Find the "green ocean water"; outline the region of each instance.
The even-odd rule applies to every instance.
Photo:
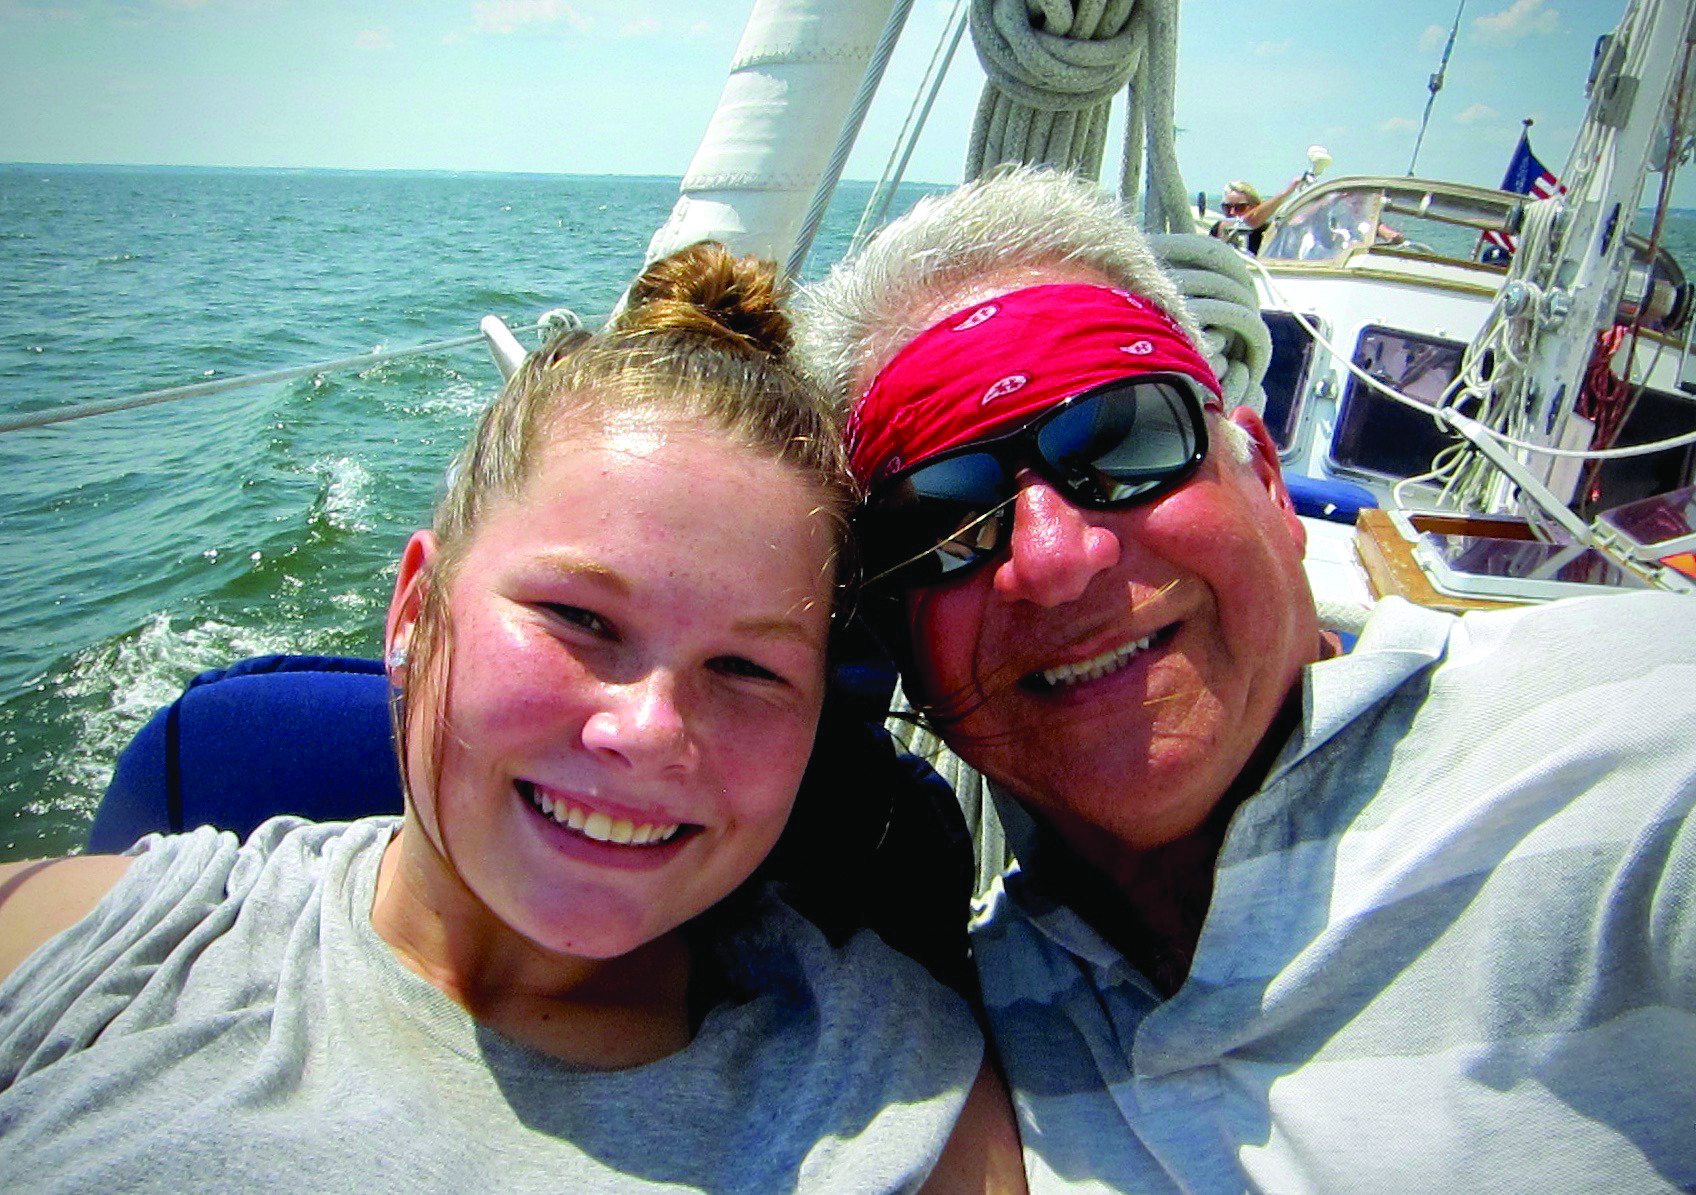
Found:
[[[426,520],[445,467],[499,382],[487,354],[478,346],[0,436],[0,860],[76,849],[124,742],[197,671],[272,651],[375,655],[397,556],[409,532]],[[0,415],[466,336],[488,312],[521,326],[562,305],[593,321],[615,302],[678,195],[676,178],[182,170],[0,166]],[[818,271],[845,251],[870,184],[846,184],[821,233],[811,268]],[[1678,213],[1666,233],[1673,252],[1696,274],[1696,214]]]
[[[486,350],[476,346],[0,436],[0,859],[64,852],[79,845],[119,750],[144,720],[198,671],[272,651],[375,655],[399,549],[428,516],[446,466],[500,381]],[[0,415],[466,336],[491,312],[516,328],[561,305],[592,321],[615,303],[678,195],[677,178],[0,167]],[[817,261],[842,254],[871,186],[849,184],[819,235]]]

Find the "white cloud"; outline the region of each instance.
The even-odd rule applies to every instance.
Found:
[[[1252,53],[1259,57],[1271,57],[1280,56],[1286,53],[1292,48],[1293,40],[1287,38],[1277,41],[1264,41],[1252,43],[1250,47]]]
[[[1510,44],[1534,33],[1551,34],[1560,28],[1560,15],[1555,9],[1544,7],[1544,0],[1514,0],[1511,5],[1500,12],[1477,18],[1473,23],[1476,30],[1486,39]]]
[[[1454,117],[1455,122],[1464,125],[1470,125],[1492,121],[1499,118],[1499,113],[1488,105],[1481,103],[1475,103]]]
[[[368,29],[360,31],[356,36],[355,41],[356,47],[362,50],[381,51],[392,50],[394,45],[391,33],[388,29]]]
[[[1409,118],[1400,116],[1395,116],[1387,119],[1378,126],[1379,132],[1390,133],[1417,130],[1418,122]]]
[[[528,26],[551,25],[563,22],[580,31],[586,31],[590,22],[565,0],[481,0],[473,6],[474,19],[479,30],[503,35],[510,34]]]
[[[1426,27],[1420,36],[1418,46],[1421,53],[1426,54],[1434,53],[1442,48],[1446,41],[1449,30],[1444,26],[1432,24]]]
[[[623,26],[620,31],[620,37],[639,37],[656,35],[662,31],[661,23],[655,18],[650,16],[632,21]]]

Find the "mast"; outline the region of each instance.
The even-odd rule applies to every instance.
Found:
[[[1520,246],[1479,342],[1493,329],[1507,329],[1520,346],[1520,368],[1502,368],[1495,381],[1497,428],[1529,444],[1556,445],[1573,436],[1572,415],[1600,331],[1625,321],[1619,310],[1630,270],[1627,240],[1649,172],[1674,168],[1690,134],[1693,115],[1687,91],[1695,36],[1696,0],[1634,0],[1619,28],[1599,43],[1589,86],[1589,109],[1560,178],[1567,192],[1527,204]],[[1534,473],[1547,480],[1557,458],[1537,452],[1522,458]],[[1497,485],[1488,503],[1497,509],[1509,503],[1507,487]]]

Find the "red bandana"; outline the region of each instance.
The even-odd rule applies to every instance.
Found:
[[[1194,379],[1211,395],[1205,405],[1223,411],[1222,390],[1212,370],[1172,318],[1151,302],[1117,289],[1081,284],[1047,284],[1017,290],[950,315],[923,331],[888,363],[855,408],[846,427],[853,470],[863,483],[878,479],[955,446],[1014,429],[1062,401],[1111,380],[1148,373],[1179,373]]]

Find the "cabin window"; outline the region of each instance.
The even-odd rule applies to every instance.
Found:
[[[1581,493],[1587,498],[1586,509],[1603,510],[1690,485],[1696,465],[1696,445],[1687,444],[1643,456],[1605,460],[1597,465],[1597,476],[1581,483]],[[1660,391],[1644,390],[1631,408],[1616,439],[1619,446],[1647,443],[1683,435],[1696,429],[1696,407],[1688,399]]]
[[[1331,443],[1331,461],[1339,468],[1395,479],[1429,472],[1437,453],[1458,440],[1426,415],[1380,393],[1350,373]],[[1389,387],[1426,405],[1434,406],[1457,375],[1465,344],[1383,327],[1369,327],[1360,335],[1353,361],[1360,370]]]
[[[1270,361],[1263,383],[1266,400],[1263,418],[1281,454],[1288,453],[1294,444],[1302,412],[1302,398],[1309,384],[1315,346],[1313,340],[1293,315],[1285,312],[1265,311],[1261,313],[1271,335],[1272,349]],[[1309,315],[1307,319],[1325,333],[1329,332],[1316,317]]]
[[[1264,259],[1312,262],[1342,260],[1351,249],[1371,244],[1377,223],[1379,192],[1349,190],[1326,196],[1323,200],[1299,209],[1278,223],[1262,246],[1260,256]]]

